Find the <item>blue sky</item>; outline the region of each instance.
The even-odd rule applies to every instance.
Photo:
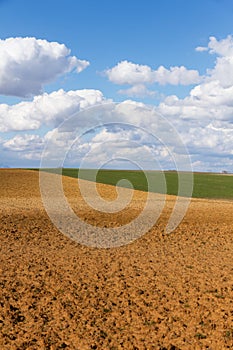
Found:
[[[119,61],[126,60],[148,65],[155,68],[161,65],[168,66],[183,65],[189,68],[198,69],[201,73],[214,64],[213,56],[201,55],[195,52],[195,47],[207,44],[209,36],[213,35],[219,38],[223,38],[232,33],[233,7],[232,1],[221,0],[189,1],[181,0],[157,1],[151,0],[141,1],[125,0],[113,1],[105,0],[97,1],[93,0],[81,1],[69,0],[65,2],[52,0],[46,1],[20,1],[6,0],[2,2],[0,14],[0,27],[1,39],[20,36],[24,37],[29,36],[63,43],[71,50],[73,55],[89,60],[91,64],[87,70],[78,76],[74,75],[61,79],[50,86],[45,87],[48,91],[59,88],[70,89],[92,88],[101,89],[106,97],[113,97],[119,100],[120,96],[116,94],[118,87],[114,87],[98,74],[108,67],[112,67]],[[0,98],[4,102],[4,96]],[[169,89],[170,94],[173,89]]]
[[[230,89],[233,85],[231,75],[233,71],[232,37],[233,31],[233,4],[231,0],[219,0],[191,1],[177,0],[139,1],[127,0],[109,1],[105,0],[67,1],[24,1],[2,0],[0,4],[0,31],[1,35],[0,58],[4,64],[0,65],[0,115],[2,126],[0,133],[1,164],[12,166],[38,166],[44,143],[48,138],[48,134],[72,113],[79,112],[84,108],[105,102],[109,99],[115,102],[122,102],[129,99],[147,105],[154,106],[178,131],[191,156],[192,163],[195,170],[210,171],[233,170],[232,149],[232,136],[233,110],[229,109],[233,104],[233,98]],[[115,132],[103,127],[99,137],[115,140]],[[52,115],[52,111],[57,105],[53,93],[63,89],[59,96],[62,109]],[[69,53],[65,53],[61,47],[54,48],[50,45],[49,51],[43,51],[47,42],[51,43],[64,44]],[[48,116],[41,112],[42,97],[47,93]],[[13,82],[18,73],[21,80],[17,89]],[[93,145],[91,140],[86,140],[84,149],[91,149]],[[116,146],[112,140],[111,148],[113,158],[116,153]],[[21,41],[17,38],[32,37],[34,41]],[[72,98],[65,94],[72,90],[77,92]],[[217,102],[213,111],[211,99],[214,97]],[[69,56],[77,59],[71,67]],[[219,80],[219,75],[222,71],[224,81]],[[40,57],[37,62],[34,58],[37,52]],[[194,104],[198,99],[202,101],[201,105]],[[86,89],[91,89],[92,93],[91,98]],[[71,104],[68,110],[62,104]],[[17,104],[29,102],[25,107]],[[59,51],[59,63],[55,52]],[[44,61],[42,55],[49,55]],[[81,99],[86,101],[81,107]],[[127,158],[127,146],[124,151]],[[42,44],[37,42],[43,38]],[[39,103],[34,102],[39,97]],[[3,107],[6,103],[9,108]],[[139,146],[138,153],[142,152]],[[125,121],[129,122],[127,115]]]

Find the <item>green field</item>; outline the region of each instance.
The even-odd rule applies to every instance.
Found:
[[[233,176],[219,174],[203,173],[193,173],[194,179],[193,198],[232,199],[233,199]],[[96,182],[113,185],[117,184],[119,180],[126,179],[130,181],[135,189],[145,191],[149,190],[148,189],[147,177],[152,185],[153,186],[149,189],[154,192],[164,192],[164,190],[160,188],[160,184],[161,172],[153,171],[147,171],[144,173],[143,171],[121,170],[104,170],[102,169],[98,171]],[[167,188],[165,193],[169,194],[176,195],[178,191],[178,174],[174,171],[164,171]],[[73,169],[63,168],[62,173],[63,175],[75,178],[79,177],[90,181],[95,181],[94,172],[90,169],[82,169],[82,174],[79,174],[79,169]],[[55,173],[61,171],[57,169],[44,169],[47,171]],[[126,183],[125,187],[128,187]]]

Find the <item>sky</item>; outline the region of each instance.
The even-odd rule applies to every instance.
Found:
[[[44,157],[53,164],[78,167],[84,164],[86,167],[147,168],[173,169],[177,167],[177,157],[189,156],[189,161],[194,171],[233,171],[233,0],[143,0],[112,0],[58,1],[0,0],[0,167],[39,167]]]

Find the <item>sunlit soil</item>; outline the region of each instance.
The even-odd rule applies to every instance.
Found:
[[[193,200],[185,217],[177,229],[169,235],[163,232],[176,198],[167,196],[167,203],[160,218],[149,232],[130,244],[121,247],[105,249],[87,247],[76,242],[61,233],[52,223],[43,207],[40,193],[38,172],[8,169],[0,171],[0,216],[1,249],[0,263],[0,350],[21,349],[73,349],[77,350],[96,349],[229,349],[233,348],[233,201]],[[77,180],[66,177],[63,179],[64,191],[71,206],[81,219],[94,226],[103,227],[116,227],[129,222],[140,214],[146,199],[146,193],[135,191],[132,201],[125,210],[112,214],[99,212],[89,207],[80,196]],[[108,200],[116,199],[116,189],[111,186],[98,184],[102,197]]]

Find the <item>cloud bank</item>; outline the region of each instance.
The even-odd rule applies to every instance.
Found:
[[[183,67],[176,67],[167,69],[163,67],[153,71],[149,66],[137,65],[125,60],[106,72],[108,79],[119,85],[132,85],[127,89],[119,92],[135,97],[139,95],[143,98],[157,93],[148,90],[146,84],[152,84],[155,80],[160,84],[194,84],[185,98],[180,98],[174,94],[166,97],[158,105],[153,107],[153,111],[163,115],[167,120],[175,126],[189,150],[195,170],[224,170],[233,171],[233,36],[220,40],[210,36],[208,46],[195,48],[201,54],[211,54],[215,60],[215,66],[211,69],[207,69],[205,75],[201,77],[197,71],[190,71]],[[0,143],[3,150],[17,154],[24,159],[39,159],[44,144],[53,133],[55,142],[61,148],[69,144],[72,134],[72,124],[68,130],[58,131],[57,126],[74,113],[96,105],[101,105],[104,112],[107,100],[99,90],[83,90],[69,91],[59,90],[49,94],[45,92],[39,96],[34,97],[32,101],[22,102],[14,105],[0,104],[0,132],[7,132],[20,131],[19,135],[14,136],[7,140],[2,139]],[[150,151],[156,157],[167,164],[167,150],[163,147],[155,144],[147,138],[138,133],[127,130],[115,129],[109,127],[98,131],[78,144],[72,155],[75,165],[87,152],[91,152],[90,162],[93,166],[107,157],[119,157],[121,153],[141,157]],[[118,105],[120,120],[117,121],[134,124],[139,122],[141,127],[150,130],[152,126],[156,128],[156,123],[145,104],[127,100]],[[94,114],[89,113],[76,120],[81,129],[93,125]],[[137,113],[139,107],[145,110],[144,118],[140,119]],[[56,129],[44,133],[41,137],[41,129],[45,126]],[[132,148],[132,140],[141,144]],[[35,130],[32,136],[29,130]],[[34,134],[38,129],[38,135]]]
[[[25,101],[14,105],[0,104],[0,132],[35,130],[39,129],[42,125],[47,125],[51,127],[55,127],[74,113],[105,101],[102,93],[98,90],[86,90],[88,89],[81,90],[69,91],[67,92],[62,89],[49,94],[47,93],[34,97],[32,101]]]

